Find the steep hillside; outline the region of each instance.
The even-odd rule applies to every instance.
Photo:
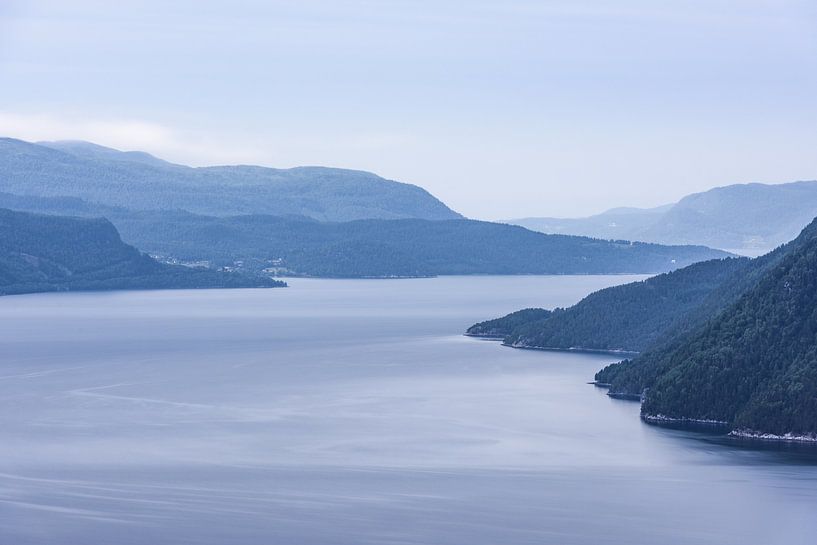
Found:
[[[676,349],[664,353],[658,364],[664,370],[650,386],[644,397],[641,413],[648,419],[687,419],[720,421],[743,433],[806,436],[817,438],[817,239],[812,238],[763,276],[756,286]]]
[[[194,168],[169,163],[140,152],[123,152],[83,142],[65,142],[36,144],[0,137],[0,192],[33,197],[76,197],[93,204],[137,210],[166,210],[183,209],[191,212],[218,216],[242,214],[302,215],[325,221],[345,221],[368,218],[390,219],[419,218],[433,220],[452,219],[461,217],[420,187],[388,180],[367,172],[321,167],[301,167],[289,169],[277,169],[254,166],[225,166]]]
[[[817,437],[817,414],[814,403],[817,398],[817,353],[817,315],[813,312],[817,305],[817,224],[817,220],[806,228],[796,240],[753,262],[751,267],[733,283],[726,283],[709,297],[721,303],[710,309],[698,308],[693,326],[667,335],[636,358],[609,366],[597,373],[596,380],[608,384],[614,395],[643,396],[642,414],[648,421],[662,423],[680,421],[709,421],[723,424],[739,434],[754,436],[772,434],[766,438]]]
[[[0,294],[10,294],[47,291],[82,290],[230,287],[272,287],[284,284],[267,278],[251,278],[240,275],[161,264],[122,242],[115,228],[108,220],[39,215],[0,209]]]
[[[751,262],[746,258],[705,261],[642,281],[604,289],[591,294],[575,305],[566,309],[555,309],[552,313],[544,315],[514,313],[508,316],[473,326],[467,333],[474,335],[489,323],[494,330],[504,332],[504,344],[521,348],[579,349],[631,352],[640,352],[674,328],[680,326],[688,315],[708,298],[712,292],[744,272]]]

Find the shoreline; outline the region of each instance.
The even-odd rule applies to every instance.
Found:
[[[733,430],[729,432],[728,436],[739,440],[746,440],[754,442],[775,443],[794,443],[814,445],[817,446],[817,434],[803,434],[803,435],[788,433],[782,435],[762,432],[749,429],[742,429],[738,430]]]
[[[662,424],[688,424],[710,426],[727,426],[730,424],[726,421],[711,419],[700,419],[685,417],[671,417],[660,414],[656,415],[646,414],[642,414],[641,418],[649,423]]]
[[[558,347],[541,347],[516,344],[507,344],[503,343],[504,346],[511,348],[526,350],[552,351],[559,352],[569,352],[588,353],[603,354],[619,356],[635,356],[639,354],[639,352],[620,349],[600,349],[577,347],[562,348]]]
[[[553,347],[539,347],[514,344],[507,344],[502,342],[502,346],[515,349],[544,351],[604,354],[619,356],[637,356],[639,352],[616,349],[599,349],[576,347],[565,348]],[[505,337],[504,335],[472,334],[467,332],[462,334],[463,336],[480,339],[497,341],[503,341]]]
[[[714,419],[701,419],[685,417],[680,418],[663,415],[642,414],[639,418],[647,424],[661,427],[723,432],[723,436],[737,440],[753,443],[781,444],[792,443],[817,446],[817,434],[774,434],[747,429],[731,430],[728,422]],[[540,347],[506,344],[502,342],[501,346],[515,349],[560,352],[571,352],[616,355],[637,355],[638,352],[619,350],[613,350],[578,348],[558,348]],[[643,402],[643,395],[608,391],[607,396],[614,399]],[[488,341],[502,341],[505,336],[495,335],[475,334],[463,333],[463,336]],[[611,384],[593,380],[586,383],[598,388],[610,389]]]

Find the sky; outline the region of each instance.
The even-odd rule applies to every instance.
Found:
[[[482,220],[531,216],[578,217],[618,206],[657,206],[715,186],[756,181],[774,183],[817,178],[817,2],[777,0],[623,0],[523,1],[259,0],[138,0],[0,0],[0,135],[30,140],[82,139],[122,149],[142,149],[166,159],[192,165],[247,163],[278,167],[321,165],[368,170],[388,178],[421,185],[460,213]]]

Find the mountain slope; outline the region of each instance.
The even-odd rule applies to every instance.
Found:
[[[621,238],[667,244],[698,244],[719,248],[742,251],[754,255],[766,252],[795,237],[817,214],[817,180],[772,185],[756,183],[731,185],[689,195],[673,205],[651,209],[614,209],[595,216],[575,219],[541,218],[526,218],[507,222],[547,233],[574,234],[609,239]]]
[[[586,236],[608,240],[642,240],[643,232],[659,220],[673,205],[667,205],[659,207],[646,209],[622,207],[609,210],[597,215],[583,218],[563,218],[535,217],[506,220],[505,223],[522,226],[535,231],[552,234],[564,234]]]
[[[740,248],[768,250],[792,239],[817,215],[817,180],[774,185],[756,183],[732,185],[686,196],[674,206],[658,221],[643,232],[643,239],[679,244],[692,242],[723,248]]]
[[[539,274],[641,272],[661,272],[703,260],[727,256],[723,252],[697,247],[675,247],[594,240],[580,237],[548,236],[515,226],[466,220],[432,222],[420,220],[363,220],[343,223],[321,222],[298,216],[283,217],[262,215],[227,217],[202,216],[182,211],[132,211],[122,208],[94,205],[80,199],[60,197],[30,197],[0,193],[0,207],[52,214],[64,209],[81,216],[105,216],[115,224],[126,241],[150,253],[191,261],[206,260],[222,265],[232,265],[235,260],[247,260],[244,266],[273,261],[281,273],[320,276],[425,276],[439,274]]]
[[[218,262],[231,262],[237,259],[273,260],[292,274],[319,276],[359,277],[451,275],[456,274],[581,274],[661,272],[702,260],[726,256],[722,252],[700,247],[676,247],[603,241],[587,238],[540,234],[519,227],[469,220],[430,221],[422,220],[363,220],[340,223],[319,222],[305,218],[256,215],[218,218],[181,213],[154,213],[121,214],[110,216],[127,241],[154,254],[168,255],[189,260],[206,259]]]
[[[668,370],[672,360],[667,356],[682,347],[692,337],[697,334],[713,319],[732,306],[757,285],[762,278],[789,256],[797,252],[813,238],[817,237],[817,222],[811,222],[797,238],[769,253],[749,261],[748,266],[715,289],[695,308],[687,314],[636,358],[608,366],[596,374],[596,381],[609,385],[611,393],[630,396],[638,396]]]
[[[0,192],[37,197],[76,197],[94,204],[138,210],[163,210],[182,209],[197,213],[219,216],[241,214],[303,215],[326,221],[345,221],[368,218],[392,219],[417,218],[435,220],[461,217],[420,187],[384,179],[367,172],[320,167],[300,167],[289,169],[277,169],[254,166],[225,166],[196,168],[172,164],[140,152],[123,152],[84,142],[58,142],[41,145],[0,137]]]
[[[467,334],[478,336],[488,323],[493,330],[504,332],[504,344],[520,348],[580,349],[630,352],[639,352],[652,344],[669,330],[682,324],[689,313],[704,302],[712,292],[744,272],[751,262],[745,258],[706,261],[638,282],[608,288],[592,293],[570,308],[558,309],[547,315],[513,313],[503,318],[475,325],[468,329]]]
[[[721,421],[742,432],[817,437],[817,238],[810,238],[761,278],[757,285],[695,335],[690,336],[682,346],[663,355],[666,360],[665,369],[645,394],[641,413],[648,418],[700,419]]]
[[[283,284],[267,278],[251,278],[238,275],[161,264],[122,242],[115,228],[108,220],[39,215],[0,209],[0,294],[9,294],[48,291],[79,290],[229,287],[271,287]]]

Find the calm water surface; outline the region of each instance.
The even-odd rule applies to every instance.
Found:
[[[48,294],[0,298],[0,544],[306,544],[550,544],[814,544],[817,539],[817,464],[809,453],[748,450],[710,436],[646,426],[639,421],[637,403],[612,400],[586,383],[611,356],[513,350],[460,335],[469,324],[527,306],[565,306],[594,290],[632,277],[456,277],[393,281],[293,280],[289,289]]]

